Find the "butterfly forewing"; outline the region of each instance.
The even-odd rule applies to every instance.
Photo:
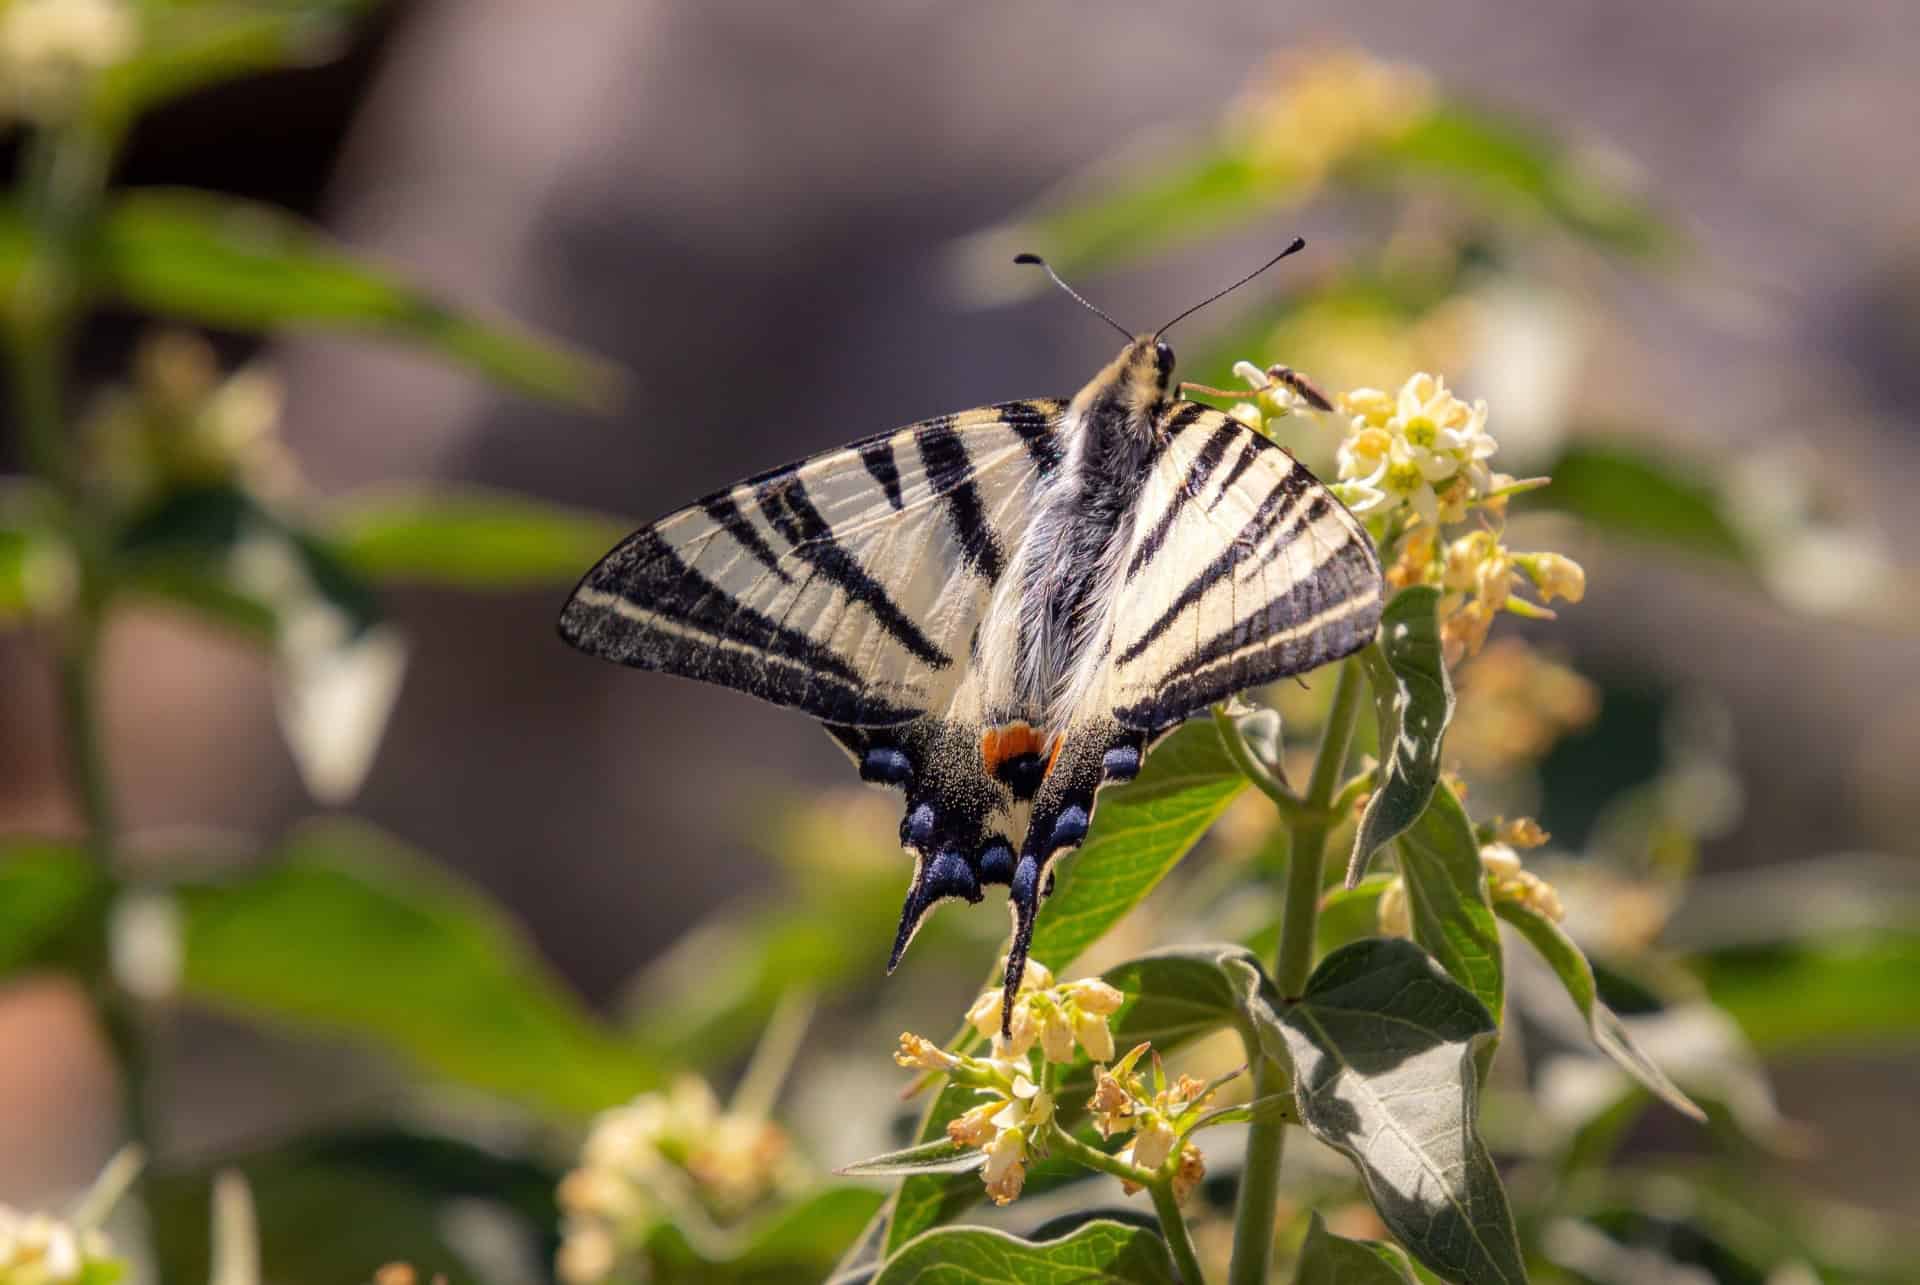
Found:
[[[690,505],[629,537],[586,576],[563,611],[561,631],[575,646],[620,663],[720,683],[844,726],[886,726],[944,708],[967,668],[974,629],[1025,528],[1033,487],[1059,457],[1053,437],[1060,404],[1041,401],[1010,403],[930,420],[762,474]]]
[[[1108,697],[1114,717],[1124,725],[1151,731],[1179,721],[1234,692],[1307,670],[1363,647],[1377,627],[1381,605],[1380,574],[1372,546],[1358,522],[1288,453],[1225,414],[1209,409],[1195,414],[1189,405],[1172,407],[1162,424],[1169,437],[1148,479],[1120,589],[1111,651]]]

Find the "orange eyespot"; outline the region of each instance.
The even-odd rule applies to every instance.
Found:
[[[1030,797],[1053,768],[1064,742],[1062,735],[1045,736],[1022,719],[984,730],[981,742],[982,761],[987,774],[1010,785],[1020,797]]]

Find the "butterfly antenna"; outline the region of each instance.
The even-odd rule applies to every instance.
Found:
[[[1306,247],[1304,238],[1296,237],[1288,247],[1261,266],[1235,282],[1182,312],[1159,328],[1155,333],[1156,340],[1175,324],[1203,308],[1252,281],[1281,261]]]
[[[1030,253],[1022,253],[1015,256],[1014,263],[1022,265],[1036,265],[1042,268],[1058,287],[1088,310],[1103,319],[1131,342],[1134,338],[1133,334],[1106,313],[1077,292],[1062,279],[1042,257]]]

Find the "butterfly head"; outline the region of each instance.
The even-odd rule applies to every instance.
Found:
[[[1116,415],[1142,418],[1150,423],[1169,398],[1176,355],[1169,344],[1150,334],[1137,337],[1074,398],[1074,410],[1101,417]]]

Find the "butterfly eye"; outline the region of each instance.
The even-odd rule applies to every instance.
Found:
[[[1172,373],[1175,362],[1175,356],[1171,346],[1162,340],[1155,345],[1157,370],[1163,379]]]

